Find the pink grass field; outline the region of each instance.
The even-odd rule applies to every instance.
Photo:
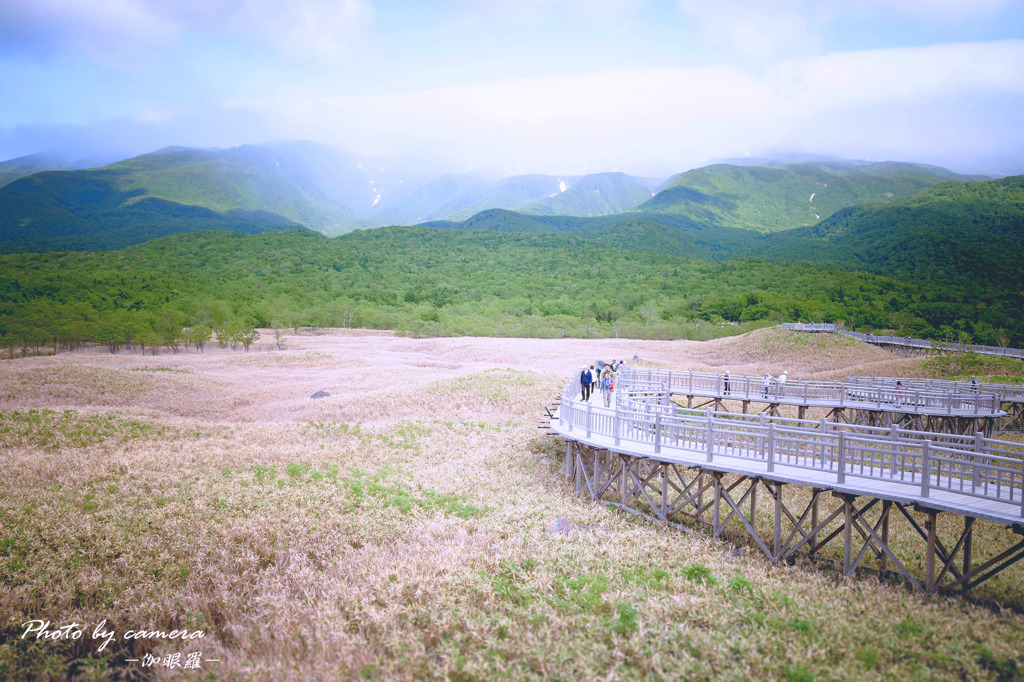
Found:
[[[772,567],[750,548],[657,526],[576,498],[561,475],[561,442],[536,429],[543,409],[584,362],[639,357],[634,366],[758,375],[788,370],[791,379],[840,379],[852,374],[923,375],[924,365],[842,337],[797,335],[771,329],[711,342],[468,338],[415,339],[367,330],[306,330],[286,334],[280,350],[267,330],[250,352],[208,347],[205,353],[111,354],[101,349],[0,361],[0,679],[192,677],[214,679],[545,679],[1014,679],[1024,661],[1024,587],[1021,570],[1006,571],[979,600],[927,599],[869,578],[846,580],[816,566]],[[82,626],[79,640],[46,640],[22,635],[32,619]],[[203,631],[196,640],[123,639],[124,632],[141,629]],[[543,529],[561,515],[602,530],[551,537]],[[91,633],[104,620],[118,635],[102,653]],[[198,661],[195,668],[174,667],[174,653]]]

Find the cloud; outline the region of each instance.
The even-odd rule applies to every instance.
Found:
[[[647,0],[459,0],[452,5],[451,16],[464,16],[481,23],[521,27],[544,23],[556,16],[570,17],[574,20],[602,25],[607,25],[632,17],[646,4]]]
[[[850,14],[878,12],[885,14],[899,14],[930,22],[954,22],[994,15],[1010,7],[1013,0],[863,0],[853,3],[846,0],[829,0],[822,5],[831,13],[838,14],[846,13]]]
[[[187,35],[216,41],[223,48],[251,46],[266,49],[290,59],[323,61],[331,64],[348,59],[372,24],[373,12],[369,0],[179,0],[170,3],[159,0],[93,0],[87,3],[76,0],[32,0],[32,2],[0,2],[0,53],[46,59],[58,55],[80,55],[106,63],[135,68],[139,59],[147,63],[159,58],[166,50],[179,47]]]
[[[919,25],[932,24],[955,24],[972,19],[989,18],[1011,8],[1013,0],[857,0],[774,0],[768,3],[761,0],[676,0],[676,6],[681,15],[695,24],[703,38],[710,46],[728,48],[736,54],[763,61],[821,53],[821,35],[830,29],[840,30],[842,22],[850,18],[868,19],[882,26],[894,17],[909,19]]]
[[[136,0],[97,0],[85,3],[74,0],[34,0],[30,2],[0,2],[0,52],[11,55],[23,54],[35,59],[47,59],[55,54],[71,52],[110,62],[122,62],[156,46],[164,46],[176,40],[176,27],[162,19],[161,14],[147,3]]]
[[[772,69],[768,77],[779,100],[779,108],[793,114],[823,111],[868,103],[896,105],[927,98],[999,91],[1024,91],[1024,41],[1014,40],[989,43],[971,43],[839,53],[806,60],[794,60],[781,63]]]
[[[937,140],[946,135],[966,138],[987,127],[1008,134],[1007,145],[1021,137],[1011,111],[977,111],[970,116],[933,115],[936,102],[960,112],[976,97],[1019,98],[1024,94],[1024,40],[987,44],[969,44],[846,53],[790,60],[758,73],[734,67],[643,69],[507,80],[443,88],[410,94],[366,97],[275,97],[271,128],[331,141],[365,155],[406,150],[445,150],[473,165],[515,155],[525,166],[548,167],[555,162],[580,165],[601,162],[615,166],[659,162],[679,165],[761,150],[808,139],[846,148],[874,144],[877,139],[866,126],[835,127],[834,120],[854,121],[858,116],[885,125],[884,137]],[[899,120],[904,111],[914,111],[914,116]],[[961,129],[949,130],[952,119]]]
[[[232,35],[239,39],[254,36],[284,56],[295,59],[333,62],[348,61],[373,22],[373,8],[367,0],[291,0],[284,2],[277,0],[247,0],[227,7],[219,13],[219,20]]]
[[[808,21],[808,10],[800,0],[779,0],[769,3],[752,0],[720,0],[713,2],[698,0],[677,0],[677,6],[684,15],[695,21],[705,41],[712,45],[726,47],[748,57],[764,60],[785,56],[818,52],[820,48],[819,40]]]

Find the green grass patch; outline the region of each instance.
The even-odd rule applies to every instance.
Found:
[[[680,574],[684,579],[706,585],[715,585],[717,581],[712,574],[710,568],[699,562],[695,562],[685,566],[680,569]]]
[[[193,374],[193,372],[189,370],[169,368],[170,367],[157,367],[151,368],[145,367],[147,368],[135,368],[130,371],[143,372],[163,372],[168,373],[189,374]]]
[[[118,415],[82,415],[72,410],[57,411],[46,409],[31,409],[26,411],[0,412],[0,443],[8,447],[25,446],[53,450],[63,447],[88,447],[108,440],[121,444],[134,440],[148,438],[163,434],[164,430],[138,420],[124,418]]]
[[[403,513],[409,513],[416,509],[427,511],[439,511],[446,516],[453,516],[466,519],[475,518],[485,515],[489,509],[468,503],[466,494],[440,494],[431,489],[411,490],[401,481],[399,472],[392,470],[383,470],[373,474],[369,474],[360,470],[352,470],[349,478],[341,483],[348,496],[349,506],[353,509],[372,503],[384,507],[394,507]],[[327,472],[333,480],[337,473],[337,469]]]

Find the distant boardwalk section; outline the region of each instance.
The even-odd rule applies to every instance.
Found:
[[[778,405],[825,408],[834,417],[849,409],[898,414],[932,414],[947,419],[993,419],[1001,413],[998,399],[984,393],[917,389],[898,393],[881,386],[852,382],[827,384],[791,381],[782,388],[764,386],[753,378],[720,375],[628,369],[619,374],[613,408],[582,400],[578,376],[565,385],[551,428],[566,439],[565,475],[575,482],[577,492],[664,524],[702,527],[718,538],[731,524],[747,533],[772,562],[788,561],[798,550],[816,558],[832,543],[841,543],[844,576],[863,568],[900,576],[915,588],[928,593],[967,590],[1024,558],[1024,445],[990,438],[979,430],[971,434],[923,431],[890,423],[888,428],[828,418],[817,421],[780,416]],[[979,521],[998,523],[1015,536],[1008,550],[980,559],[973,547],[974,524]],[[903,522],[923,543],[924,566],[918,568],[904,541],[890,546],[890,525]],[[938,514],[961,519],[955,542],[944,543],[938,532]],[[759,414],[736,414],[721,409],[727,399],[767,405]],[[704,412],[677,404],[684,395],[689,406],[697,396],[708,398]]]
[[[1024,360],[1024,349],[1007,348],[996,346],[991,346],[967,344],[952,344],[943,342],[894,336],[882,336],[845,330],[832,323],[782,323],[780,327],[793,331],[838,333],[870,343],[881,345],[888,345],[923,351],[937,351],[963,349],[980,354],[1010,357]]]

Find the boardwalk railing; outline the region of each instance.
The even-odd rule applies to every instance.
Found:
[[[784,323],[779,326],[789,330],[811,332],[827,332],[838,333],[870,343],[884,345],[891,345],[936,350],[967,350],[974,353],[1016,358],[1024,360],[1024,349],[1006,348],[995,346],[964,344],[953,344],[944,342],[893,336],[881,336],[840,329],[837,325],[830,323]]]
[[[975,416],[999,416],[1003,414],[1000,397],[991,393],[971,390],[943,390],[927,387],[897,389],[895,385],[791,380],[782,385],[776,378],[766,384],[763,377],[735,376],[723,374],[645,369],[641,370],[628,370],[632,391],[659,391],[686,395],[802,405],[884,410],[940,415]]]
[[[856,385],[860,386],[894,388],[897,382],[901,382],[905,390],[916,390],[957,392],[961,394],[969,394],[973,392],[978,392],[997,396],[1003,402],[1024,402],[1024,384],[1007,384],[984,382],[973,384],[968,381],[958,381],[931,379],[892,377],[871,377],[851,376],[845,381],[849,385]]]
[[[659,395],[660,390],[678,391],[683,385],[690,390],[708,378],[686,373],[666,373],[663,381],[655,381],[656,372],[626,370],[617,378],[615,408],[604,408],[579,400],[579,376],[564,386],[557,431],[595,445],[639,449],[671,462],[671,451],[697,453],[708,463],[727,458],[757,462],[757,468],[771,472],[781,466],[830,474],[840,486],[851,478],[908,486],[916,496],[927,498],[934,491],[944,491],[1017,506],[1015,515],[1024,517],[1024,448],[1020,444],[983,438],[979,433],[975,438],[833,423],[708,412],[702,414],[667,404],[667,393]]]

